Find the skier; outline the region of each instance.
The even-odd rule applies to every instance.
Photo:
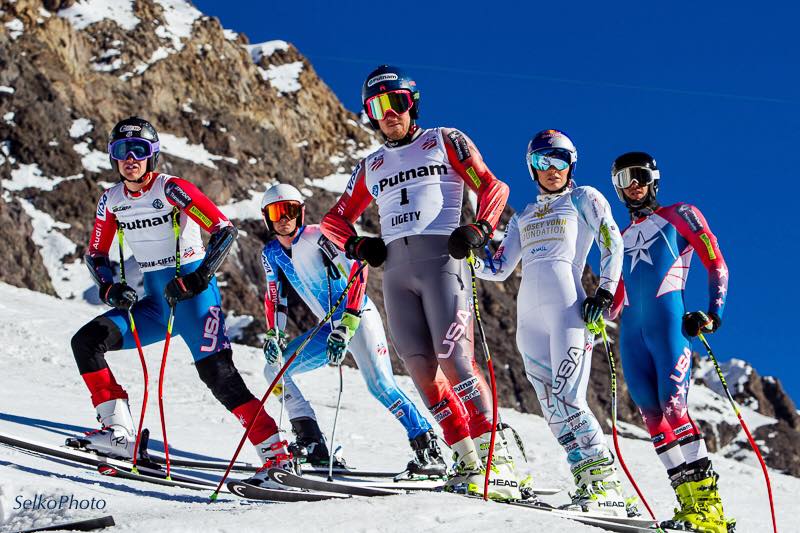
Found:
[[[623,369],[631,396],[638,407],[650,433],[657,453],[666,469],[680,505],[670,523],[664,526],[713,533],[725,533],[734,522],[725,518],[717,484],[718,475],[713,470],[701,432],[688,413],[688,393],[691,381],[691,338],[701,333],[713,333],[719,328],[727,294],[728,270],[716,239],[704,217],[696,207],[681,202],[664,208],[657,201],[660,173],[653,157],[643,152],[629,152],[617,158],[611,168],[612,180],[618,195],[630,212],[632,224],[623,232],[625,252],[622,281],[619,285],[615,302],[615,313],[623,306],[620,337]],[[685,313],[684,288],[692,256],[696,250],[708,272],[709,310]]]
[[[362,86],[362,105],[373,127],[382,133],[386,144],[358,163],[341,198],[322,220],[321,231],[350,256],[376,266],[386,261],[383,289],[391,340],[436,421],[441,425],[445,440],[454,453],[455,471],[446,484],[449,490],[465,489],[472,494],[481,494],[492,428],[490,389],[475,362],[470,277],[463,259],[474,248],[480,248],[487,242],[505,206],[509,188],[491,173],[474,144],[459,130],[447,128],[424,129],[418,126],[420,95],[414,80],[396,67],[384,65],[371,72]],[[497,435],[490,484],[490,497],[497,499],[520,499],[519,485],[506,441]],[[359,237],[353,225],[374,198],[378,203],[382,237]],[[477,193],[479,206],[476,222],[459,227],[464,182]]]
[[[157,131],[148,121],[131,116],[117,124],[110,133],[108,148],[111,164],[119,172],[120,182],[103,193],[98,203],[95,222],[85,261],[99,289],[101,300],[113,308],[84,325],[72,338],[72,347],[79,371],[89,390],[102,429],[68,441],[104,455],[131,460],[134,452],[136,429],[130,413],[127,393],[116,380],[106,361],[105,352],[134,348],[134,325],[143,346],[164,340],[169,310],[174,305],[174,334],[182,337],[191,351],[198,374],[217,399],[245,425],[254,422],[249,437],[265,467],[291,467],[289,453],[275,423],[249,391],[233,363],[215,273],[229,252],[237,236],[236,229],[210,200],[196,186],[181,178],[156,172],[160,147]],[[145,295],[141,300],[133,288],[121,281],[115,283],[109,252],[116,233],[129,246],[143,274]],[[208,247],[204,249],[200,228],[211,234]],[[180,257],[180,274],[176,270],[177,253]],[[128,321],[129,312],[133,317],[133,324]]]
[[[300,353],[284,375],[284,396],[293,430],[297,436],[296,448],[310,464],[328,466],[329,453],[312,408],[293,380],[294,375],[318,368],[325,364],[340,365],[348,348],[353,355],[371,394],[403,424],[416,458],[408,463],[409,474],[444,477],[446,468],[434,431],[429,424],[394,381],[382,319],[373,302],[366,295],[367,269],[361,272],[347,295],[346,302]],[[281,366],[283,353],[292,354],[306,338],[309,332],[299,336],[286,345],[286,287],[290,284],[320,321],[329,311],[359,267],[358,263],[347,259],[321,232],[318,225],[304,225],[305,211],[304,198],[296,188],[288,184],[276,184],[265,192],[261,203],[263,216],[269,230],[277,238],[264,245],[262,259],[267,281],[265,308],[268,331],[264,349],[266,360],[265,375],[271,383]]]
[[[622,241],[607,201],[597,189],[586,186],[576,187],[573,179],[578,155],[575,145],[565,133],[555,130],[542,130],[528,144],[526,160],[529,172],[539,191],[536,202],[529,204],[509,221],[504,239],[493,257],[487,256],[487,261],[476,261],[476,276],[501,282],[510,276],[518,263],[522,260],[522,280],[517,301],[517,345],[522,355],[527,377],[533,386],[550,429],[566,453],[577,488],[567,509],[599,512],[619,516],[627,516],[626,503],[612,455],[606,443],[601,426],[589,408],[586,398],[594,336],[584,325],[594,322],[611,306],[622,266]],[[599,286],[593,296],[586,296],[581,281],[587,257],[594,239],[602,253]]]

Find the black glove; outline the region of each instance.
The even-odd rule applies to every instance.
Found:
[[[716,313],[712,312],[695,311],[693,312],[687,312],[683,317],[683,327],[686,333],[691,337],[695,337],[700,333],[714,333],[721,325],[721,319]]]
[[[123,310],[129,310],[138,300],[138,296],[135,290],[125,283],[112,283],[114,284],[105,285],[100,288],[100,295],[103,302],[112,307]]]
[[[361,237],[353,236],[348,239],[345,244],[345,251],[348,258],[353,259],[366,261],[371,267],[377,267],[381,265],[385,262],[387,255],[386,245],[382,239],[378,237]]]
[[[174,306],[177,302],[189,299],[203,292],[208,286],[210,277],[206,275],[199,269],[191,273],[172,279],[166,286],[164,292],[164,296],[170,306]]]
[[[448,242],[448,250],[450,255],[456,259],[462,259],[466,257],[472,249],[481,248],[486,245],[493,230],[490,224],[484,220],[480,220],[474,223],[461,226],[455,229],[451,235]]]
[[[582,319],[588,324],[595,322],[601,317],[603,312],[611,308],[614,299],[612,293],[605,289],[598,288],[594,296],[587,297],[584,301],[581,309]]]

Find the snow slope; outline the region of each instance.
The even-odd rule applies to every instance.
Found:
[[[105,478],[90,470],[0,447],[0,531],[11,531],[83,517],[113,514],[121,531],[404,531],[479,531],[483,530],[580,532],[600,530],[526,510],[449,495],[423,493],[383,498],[288,504],[252,503],[224,494],[217,503],[209,504],[205,493]],[[0,431],[55,443],[67,436],[94,427],[94,413],[72,357],[69,342],[72,333],[102,309],[77,300],[66,301],[0,283],[0,345],[4,347],[0,396]],[[166,413],[173,456],[228,458],[240,439],[242,428],[214,399],[195,374],[189,353],[179,340],[172,344],[165,386]],[[369,395],[356,370],[345,369],[345,389],[339,429],[345,456],[352,465],[365,468],[402,468],[410,452],[401,426]],[[739,533],[770,531],[768,508],[761,472],[757,467],[720,457],[714,458],[727,508],[739,521]],[[503,409],[503,419],[517,428],[526,444],[531,464],[520,463],[542,486],[569,486],[570,476],[561,451],[541,418]],[[622,439],[625,458],[655,509],[665,518],[671,511],[674,497],[648,441]],[[336,372],[326,367],[297,379],[315,406],[324,431],[329,432],[339,383]],[[104,499],[103,511],[18,510],[19,497],[32,498],[37,494],[53,497],[73,495],[75,499]],[[135,350],[111,354],[109,360],[119,381],[123,383],[131,396],[133,412],[138,414],[142,390],[140,365]],[[800,526],[789,519],[793,493],[800,493],[800,480],[773,472],[772,478],[782,532],[800,532]],[[261,372],[264,358],[257,349],[235,345],[236,362],[249,386],[259,396],[267,386]],[[162,449],[155,393],[161,346],[146,347],[151,379],[151,401],[146,424],[153,430],[152,450]],[[253,450],[246,446],[241,458],[252,463],[257,459]],[[400,376],[400,385],[417,398],[409,379]],[[267,407],[277,418],[279,407],[272,398]],[[554,503],[565,500],[565,493],[549,498]]]

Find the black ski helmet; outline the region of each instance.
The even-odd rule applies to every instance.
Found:
[[[114,142],[121,139],[130,138],[140,138],[153,143],[159,142],[158,133],[152,124],[146,120],[135,116],[132,116],[118,122],[114,127],[109,135],[108,142],[109,146]],[[157,166],[160,152],[157,149],[152,156],[147,159],[146,169],[146,173],[154,172]],[[109,158],[112,168],[117,168],[116,162],[109,153]]]
[[[650,202],[655,200],[659,188],[660,174],[656,161],[651,155],[645,152],[628,152],[617,157],[612,165],[611,172],[612,181],[619,198],[629,207],[637,207],[644,203]],[[647,197],[641,202],[636,203],[640,205],[632,205],[624,194],[623,189],[618,182],[617,178],[617,174],[621,171],[626,169],[633,169],[643,177],[647,175],[649,187]]]
[[[370,73],[365,80],[362,86],[361,97],[362,95],[362,107],[366,113],[366,101],[373,96],[396,90],[405,90],[410,91],[413,105],[409,111],[412,121],[419,117],[419,110],[420,94],[415,81],[400,69],[396,67],[387,65],[381,65]],[[370,123],[375,130],[379,129],[378,122],[370,118]]]

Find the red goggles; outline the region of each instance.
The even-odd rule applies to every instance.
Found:
[[[266,218],[272,222],[277,222],[286,217],[289,221],[296,218],[301,214],[302,205],[296,201],[283,201],[270,204],[265,207],[262,212],[265,218]]]
[[[383,119],[389,110],[394,111],[397,115],[404,113],[413,107],[413,100],[409,91],[400,89],[376,95],[366,100],[365,107],[368,117],[371,119],[379,121]]]

